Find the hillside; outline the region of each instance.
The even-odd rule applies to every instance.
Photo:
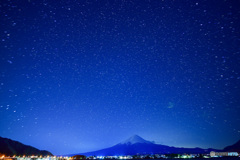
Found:
[[[32,155],[41,155],[45,156],[47,155],[51,155],[53,154],[49,152],[44,150],[40,150],[31,146],[25,145],[17,141],[12,140],[7,138],[4,138],[0,137],[0,153],[6,155],[10,156],[15,155],[27,155],[25,156]]]

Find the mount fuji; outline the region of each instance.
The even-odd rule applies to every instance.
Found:
[[[182,148],[172,147],[165,145],[155,144],[154,142],[148,141],[144,139],[137,135],[134,135],[126,140],[115,145],[111,147],[91,152],[83,153],[79,153],[80,155],[91,156],[112,156],[127,155],[146,154],[158,154],[181,153],[191,153],[193,154],[210,153],[210,151],[219,151],[215,149],[213,149],[189,148]],[[73,155],[68,155],[70,156],[77,155],[79,154],[71,154]]]

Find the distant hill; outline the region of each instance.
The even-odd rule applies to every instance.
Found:
[[[172,147],[165,145],[156,144],[150,141],[145,140],[139,136],[138,135],[134,135],[128,139],[116,145],[109,148],[104,149],[92,152],[82,153],[80,153],[80,154],[88,156],[95,156],[93,155],[100,156],[112,156],[117,155],[115,156],[122,155],[127,155],[146,154],[160,154],[179,153],[194,153],[198,154],[205,153],[210,153],[210,151],[219,151],[215,149],[211,149],[191,148],[182,148]],[[77,154],[73,154],[70,156],[75,155]]]
[[[20,142],[5,138],[0,137],[0,153],[6,155],[10,156],[15,155],[24,155],[28,156],[29,155],[51,155],[53,154],[49,152],[44,150],[40,150],[35,148],[31,146],[25,145],[21,143]]]
[[[232,145],[228,146],[223,149],[224,151],[233,152],[240,152],[240,139],[239,141]]]

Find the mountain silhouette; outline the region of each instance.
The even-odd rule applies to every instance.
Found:
[[[24,155],[28,156],[33,155],[41,155],[45,156],[48,155],[52,156],[52,153],[49,152],[44,150],[40,150],[35,148],[31,146],[25,145],[17,141],[12,140],[7,138],[4,138],[0,137],[0,153],[5,155],[7,156],[20,155]]]
[[[222,150],[229,152],[240,152],[240,139],[239,141],[232,145],[226,147]]]
[[[212,149],[190,148],[182,148],[172,147],[165,145],[156,144],[150,141],[148,141],[144,139],[137,135],[134,135],[126,140],[111,147],[91,152],[84,153],[80,153],[78,154],[89,156],[112,156],[127,155],[146,154],[161,154],[180,153],[178,154],[185,153],[190,153],[194,154],[194,153],[198,154],[205,153],[210,153],[210,151],[218,151],[220,150]],[[73,154],[70,156],[74,155],[78,155],[76,154]]]

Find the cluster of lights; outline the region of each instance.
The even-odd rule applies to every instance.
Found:
[[[39,156],[34,156],[36,155],[28,156],[25,155],[21,156],[17,156],[15,155],[11,156],[7,156],[7,157],[4,155],[0,155],[0,159],[4,159],[6,158],[10,159],[13,158],[17,158],[19,160],[29,160],[33,159],[40,160],[52,160],[63,159],[67,159],[65,160],[71,159],[71,157],[65,156],[58,156],[60,157],[54,156],[48,156],[50,155],[46,156],[41,155]]]
[[[15,155],[11,157],[6,156],[4,155],[0,155],[0,160],[2,159],[2,160],[6,159],[17,158],[17,160],[30,160],[34,159],[39,160],[73,160],[73,158],[72,157],[64,156],[41,156],[43,155],[38,156],[32,155],[33,156],[28,156],[26,157],[25,155],[21,156],[17,156]],[[94,159],[133,159],[133,157],[131,156],[91,156],[87,158]],[[197,155],[193,155],[189,154],[191,155],[185,154],[181,155],[179,154],[177,158],[185,158],[183,159],[190,158],[196,158]],[[209,155],[203,155],[203,158],[209,158]],[[160,158],[166,158],[165,155],[158,155],[162,157]],[[144,157],[140,157],[139,159],[144,159]]]

